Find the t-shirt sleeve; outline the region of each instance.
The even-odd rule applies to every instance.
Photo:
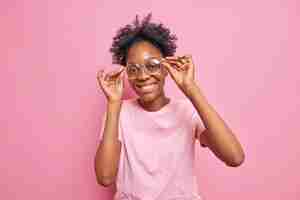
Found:
[[[192,116],[193,132],[194,134],[195,132],[196,127],[198,127],[198,131],[199,131],[201,135],[205,129],[204,125],[203,124],[202,120],[199,115],[196,109],[194,108],[193,107]]]
[[[104,112],[104,113],[101,120],[101,124],[100,131],[98,135],[96,140],[97,142],[97,146],[99,145],[101,140],[102,140],[105,126],[106,114],[106,112]],[[121,117],[119,118],[118,131],[118,140],[122,142],[123,142],[122,139],[122,135],[121,122],[120,124]]]

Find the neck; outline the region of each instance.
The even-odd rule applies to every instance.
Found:
[[[154,112],[159,110],[164,106],[169,103],[170,99],[169,98],[164,95],[166,94],[163,94],[161,95],[155,99],[151,101],[146,101],[148,102],[143,101],[140,97],[138,100],[138,104],[139,103],[141,107],[147,111]]]

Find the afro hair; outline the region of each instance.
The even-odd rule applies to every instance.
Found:
[[[155,46],[160,49],[161,52],[164,57],[168,56],[172,56],[175,54],[177,46],[176,43],[177,39],[176,35],[170,33],[170,30],[161,23],[157,24],[157,23],[150,22],[153,13],[150,13],[140,22],[138,15],[137,14],[133,23],[134,24],[128,24],[118,30],[113,40],[112,47],[111,45],[110,51],[112,55],[113,64],[117,64],[126,65],[127,54],[128,50],[135,42],[140,41],[147,41],[151,43]]]

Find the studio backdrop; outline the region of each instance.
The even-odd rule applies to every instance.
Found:
[[[0,123],[0,198],[4,200],[54,200],[110,200],[115,188],[106,188],[97,184],[94,168],[94,158],[96,151],[96,139],[100,130],[101,118],[106,106],[105,98],[96,81],[96,73],[100,68],[113,69],[111,55],[109,51],[112,39],[119,27],[132,22],[137,14],[143,17],[152,11],[153,21],[165,23],[178,37],[177,55],[192,54],[196,68],[196,79],[207,99],[232,128],[243,146],[246,154],[245,162],[239,167],[228,167],[214,156],[207,148],[196,147],[196,161],[197,179],[202,197],[207,200],[220,199],[250,200],[254,199],[295,200],[300,199],[300,178],[299,174],[300,162],[299,134],[300,94],[299,24],[300,9],[299,2],[295,0],[283,1],[278,0],[228,1],[215,0],[205,1],[188,0],[182,1],[159,0],[151,1],[118,1],[114,0],[90,1],[73,1],[69,0],[51,1],[24,0],[16,1],[2,0],[0,4],[0,83],[1,93],[0,108],[1,112]],[[168,97],[183,97],[169,76],[165,86]],[[124,99],[131,98],[135,95],[126,81]]]

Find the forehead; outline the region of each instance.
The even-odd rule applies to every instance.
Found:
[[[133,46],[132,46],[129,48],[127,56],[127,63],[140,64],[144,64],[147,59],[153,57],[157,58],[161,58],[162,56],[160,50],[149,42],[143,41],[135,43]]]

